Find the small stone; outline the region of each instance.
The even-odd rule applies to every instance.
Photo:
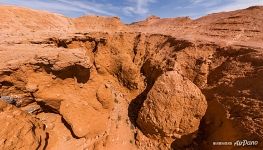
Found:
[[[84,84],[80,83],[79,86],[81,88],[85,87],[84,86]]]
[[[53,78],[51,79],[56,79],[56,76],[54,75],[50,76]]]
[[[16,100],[12,97],[8,96],[1,96],[1,98],[0,96],[1,100],[5,101],[6,103],[15,105],[16,104]]]
[[[31,93],[33,93],[37,91],[38,91],[38,85],[34,84],[27,84],[26,86],[26,90]]]

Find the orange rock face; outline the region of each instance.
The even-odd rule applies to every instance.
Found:
[[[56,14],[28,9],[1,5],[0,10],[0,125],[0,149],[18,149],[79,150],[92,149],[96,150],[111,149],[165,149],[205,149],[209,150],[234,149],[238,148],[259,150],[263,149],[263,95],[262,91],[263,87],[263,43],[263,10],[262,6],[251,7],[243,10],[213,14],[194,20],[185,17],[179,18],[161,18],[153,16],[145,20],[127,25],[121,23],[118,17],[105,17],[89,16],[72,19]],[[234,147],[234,143],[239,140],[254,141],[254,145],[239,147]],[[214,146],[212,142],[232,142],[231,146]]]
[[[44,126],[45,125],[35,118],[11,105],[6,103],[1,98],[0,105],[0,112],[1,126],[0,124],[1,129],[0,134],[1,140],[1,144],[0,148],[3,149],[25,149],[23,150],[30,149],[44,149],[44,148],[46,144],[46,134]]]
[[[199,126],[200,121],[204,115],[207,107],[206,101],[204,96],[198,87],[186,78],[183,78],[181,75],[174,71],[169,71],[160,76],[155,82],[152,88],[149,92],[137,119],[138,124],[142,131],[150,135],[152,134],[157,136],[159,138],[163,138],[180,139],[184,135],[188,135],[197,131]]]

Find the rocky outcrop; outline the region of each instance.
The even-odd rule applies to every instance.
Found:
[[[0,149],[24,149],[22,150],[31,149],[43,149],[46,147],[47,143],[47,137],[44,124],[42,123],[37,119],[33,117],[21,110],[9,104],[5,103],[3,99],[0,99],[0,126],[1,130],[0,133],[1,141],[0,139],[1,146],[0,144]]]
[[[137,122],[141,130],[145,133],[150,136],[154,136],[160,139],[170,140],[170,144],[172,142],[171,140],[179,139],[183,136],[186,136],[197,131],[199,126],[200,121],[204,115],[207,107],[206,101],[204,96],[201,92],[196,85],[175,71],[171,71],[165,73],[159,77],[147,95],[147,98],[144,103],[139,113],[138,117]]]
[[[72,27],[74,27],[69,19],[59,14],[54,14],[47,12],[43,12],[30,9],[26,8],[22,8],[11,6],[1,6],[0,9],[1,12],[0,19],[1,20],[3,21],[0,27],[0,33],[3,34],[23,34],[35,32],[68,32],[74,28]]]
[[[223,149],[212,145],[214,141],[226,141],[233,142],[243,139],[258,141],[263,140],[262,133],[262,64],[262,17],[263,11],[262,7],[253,7],[243,10],[209,15],[196,20],[188,18],[165,18],[151,17],[146,20],[128,25],[123,25],[118,18],[91,16],[72,19],[60,15],[14,7],[0,7],[0,35],[0,128],[0,149],[118,149]],[[260,141],[258,145],[243,148],[263,149]],[[233,149],[233,146],[225,146],[224,149]]]

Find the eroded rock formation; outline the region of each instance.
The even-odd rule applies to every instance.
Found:
[[[233,142],[244,139],[260,141],[256,146],[242,147],[246,149],[262,149],[263,131],[263,95],[262,90],[263,44],[263,7],[257,6],[231,12],[213,14],[194,20],[187,18],[168,18],[150,17],[144,21],[126,25],[117,18],[89,16],[72,19],[61,15],[27,9],[8,6],[0,6],[0,97],[0,149],[48,149],[52,150],[63,149],[99,149],[223,149],[236,149],[232,146],[213,146],[213,141],[226,141]]]
[[[187,135],[192,133],[198,130],[199,125],[200,121],[204,115],[207,107],[205,97],[198,88],[190,81],[186,78],[184,78],[178,73],[174,71],[170,71],[165,73],[158,78],[154,84],[152,88],[147,95],[147,98],[144,102],[143,106],[140,111],[137,120],[138,124],[142,131],[151,135],[155,135],[159,138],[169,137],[173,139],[176,138],[180,139],[183,135]]]

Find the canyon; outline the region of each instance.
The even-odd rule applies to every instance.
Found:
[[[263,13],[263,6],[253,6],[246,9],[212,14],[193,20],[187,17],[171,18],[162,18],[151,16],[145,20],[129,24],[122,23],[118,17],[86,16],[75,18],[69,18],[58,14],[12,6],[0,6],[0,119],[0,149],[16,149],[79,150],[92,149],[97,150],[110,149],[140,149],[144,150],[173,149],[232,150],[236,149],[257,150],[263,149]],[[257,145],[238,147],[233,145],[236,140],[258,141]],[[217,146],[213,142],[233,142],[232,145]]]

